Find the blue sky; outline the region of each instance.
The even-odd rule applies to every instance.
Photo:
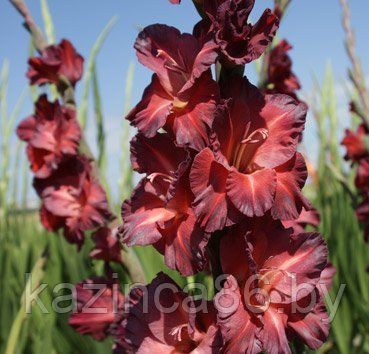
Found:
[[[120,150],[118,129],[122,121],[125,77],[129,63],[134,60],[136,64],[133,97],[133,104],[138,101],[144,88],[150,82],[151,72],[136,62],[135,53],[132,46],[140,28],[153,23],[164,23],[175,26],[183,31],[190,32],[198,16],[190,0],[182,0],[181,6],[173,6],[166,0],[49,0],[49,5],[55,24],[57,39],[69,38],[83,56],[88,57],[91,47],[104,26],[114,15],[118,15],[118,21],[106,41],[98,59],[98,72],[109,140],[111,178],[115,180],[118,173],[116,158]],[[304,92],[309,92],[312,87],[312,72],[320,79],[323,78],[327,61],[331,60],[335,78],[339,84],[346,81],[348,62],[343,45],[343,33],[341,27],[341,12],[338,0],[293,0],[278,34],[279,38],[286,38],[295,48],[290,52],[294,62],[294,70],[301,80]],[[24,74],[27,68],[28,35],[21,25],[21,18],[7,0],[0,1],[0,64],[5,59],[9,60],[10,66],[9,107],[11,108],[27,82]],[[369,11],[369,1],[357,0],[351,1],[352,21],[356,30],[359,56],[364,64],[369,62],[369,52],[368,48],[369,28],[367,21],[367,15]],[[272,6],[272,0],[256,0],[256,5],[252,16],[253,20],[258,18],[264,8]],[[37,22],[42,25],[39,0],[28,0],[27,2]],[[22,110],[23,115],[32,112],[32,106],[29,99]],[[308,124],[307,138],[314,136],[314,127]],[[338,97],[339,105],[346,107],[346,98],[342,95]],[[245,71],[253,82],[253,64]],[[348,125],[344,118],[341,122],[342,126]],[[78,88],[80,93],[82,87],[81,83]]]

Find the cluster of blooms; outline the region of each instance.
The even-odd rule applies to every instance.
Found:
[[[96,246],[90,257],[121,262],[119,241],[105,225],[111,218],[105,192],[93,174],[92,163],[89,158],[79,152],[82,134],[81,129],[77,121],[75,107],[70,104],[61,104],[58,99],[51,103],[45,94],[41,94],[35,104],[35,112],[20,123],[17,129],[18,136],[27,143],[27,154],[34,177],[33,185],[42,202],[40,214],[42,224],[47,230],[54,231],[62,229],[67,240],[80,248],[84,242],[86,230],[96,230],[93,236]],[[55,84],[61,96],[68,87],[74,88],[77,82],[81,79],[83,66],[83,59],[68,40],[62,40],[60,44],[47,47],[43,50],[40,57],[30,57],[27,75],[32,85]]]
[[[269,85],[266,90],[260,90],[239,74],[238,68],[260,57],[270,44],[280,23],[274,12],[266,10],[254,25],[247,20],[254,5],[254,0],[195,1],[205,16],[194,28],[193,34],[182,33],[175,28],[159,24],[148,26],[140,32],[134,46],[140,62],[154,72],[150,85],[146,88],[140,102],[126,117],[138,131],[131,143],[131,161],[134,170],[144,176],[122,208],[123,224],[119,231],[123,243],[127,245],[153,245],[164,257],[166,265],[186,276],[211,270],[218,286],[216,295],[212,301],[199,300],[184,291],[168,276],[161,273],[146,287],[133,289],[118,306],[115,314],[83,316],[82,310],[74,316],[73,325],[79,324],[80,331],[101,339],[108,333],[115,339],[115,353],[137,352],[144,353],[155,352],[208,353],[213,352],[290,353],[289,341],[298,338],[312,348],[317,348],[328,338],[329,322],[323,299],[335,270],[327,264],[327,247],[319,234],[302,232],[306,224],[315,224],[319,221],[301,191],[307,177],[306,162],[296,148],[304,128],[307,106],[296,99],[295,90],[299,88],[298,80],[291,70],[291,62],[286,53],[290,47],[285,40],[273,49],[268,74]],[[89,290],[81,289],[78,293],[79,303],[82,307],[94,294]],[[113,298],[110,284],[100,301],[108,301],[108,309],[112,308]],[[212,78],[211,66],[216,63],[223,68],[217,81]]]
[[[320,347],[328,336],[329,322],[323,299],[335,270],[327,264],[327,248],[320,234],[302,232],[307,223],[316,224],[317,220],[301,190],[307,178],[307,171],[303,156],[296,150],[304,128],[307,106],[296,99],[295,92],[299,85],[286,52],[290,47],[284,40],[272,50],[266,90],[260,90],[239,74],[243,66],[259,58],[271,44],[279,24],[278,12],[267,9],[255,24],[248,22],[255,0],[195,0],[204,18],[195,26],[192,34],[182,33],[175,28],[159,24],[148,26],[140,32],[134,45],[140,62],[154,72],[150,85],[146,88],[140,102],[126,117],[138,131],[131,143],[131,158],[133,169],[144,176],[122,208],[123,225],[118,232],[125,245],[152,245],[163,255],[167,266],[187,276],[203,271],[212,271],[218,293],[211,301],[198,299],[183,291],[172,279],[161,272],[148,286],[135,288],[125,297],[119,292],[117,280],[111,279],[88,279],[77,285],[78,310],[70,317],[70,323],[78,331],[100,340],[113,335],[115,353],[188,352],[210,353],[259,352],[290,353],[289,341],[297,338],[313,349]],[[100,227],[93,237],[97,245],[90,256],[107,260],[121,261],[116,236],[105,224],[111,218],[104,191],[94,177],[91,161],[79,153],[81,134],[73,108],[50,102],[42,95],[37,102],[35,114],[22,122],[18,129],[19,136],[28,143],[27,151],[35,177],[34,185],[42,200],[41,217],[43,225],[50,230],[62,228],[68,241],[82,245],[85,231]],[[33,84],[55,83],[60,93],[74,86],[81,76],[82,60],[67,40],[45,49],[40,58],[31,58],[28,76]],[[213,78],[211,68],[215,64],[222,69],[216,82]]]
[[[352,162],[353,165],[358,165],[355,180],[355,185],[359,192],[362,198],[361,202],[356,209],[357,218],[364,224],[364,236],[366,241],[369,242],[369,132],[365,123],[361,123],[355,132],[347,128],[345,136],[342,142],[346,149],[345,159]],[[350,108],[353,113],[357,112],[353,103]]]

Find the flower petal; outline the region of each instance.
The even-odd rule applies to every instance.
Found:
[[[261,350],[261,344],[257,337],[259,332],[258,321],[252,318],[244,307],[243,304],[242,295],[236,280],[233,276],[228,276],[221,291],[215,296],[214,300],[218,313],[218,325],[225,343],[224,348],[226,353],[259,353]]]
[[[143,179],[136,188],[130,200],[125,201],[122,207],[122,216],[124,223],[120,231],[123,238],[123,242],[129,246],[136,245],[144,245],[153,244],[162,238],[162,236],[157,227],[158,222],[163,223],[170,220],[175,217],[174,213],[166,209],[164,201],[155,195],[150,193],[145,190],[146,184],[150,185],[151,183],[145,179]]]
[[[208,131],[211,126],[214,119],[214,115],[216,110],[216,104],[219,94],[219,90],[216,82],[212,80],[211,75],[204,74],[196,83],[187,94],[181,95],[181,100],[188,103],[182,108],[174,109],[172,117],[171,126],[176,137],[177,145],[184,146],[186,145],[198,151],[199,151],[208,145]]]
[[[186,152],[182,149],[175,146],[171,137],[166,133],[158,133],[152,138],[147,138],[141,134],[137,134],[131,141],[131,161],[133,169],[138,172],[150,174],[155,173],[162,173],[170,176],[175,172],[179,165],[186,157]]]
[[[207,264],[207,257],[205,249],[209,239],[209,235],[202,230],[197,223],[196,217],[189,208],[188,214],[180,219],[175,220],[173,224],[161,230],[163,236],[158,245],[155,245],[159,251],[164,249],[165,262],[168,267],[179,271],[182,276],[188,276],[202,271]]]
[[[287,354],[291,352],[286,335],[287,315],[283,313],[272,307],[269,307],[267,311],[264,312],[263,317],[264,321],[262,330],[259,337],[263,345],[262,349],[268,353],[273,354],[285,353]]]
[[[167,94],[161,85],[156,75],[153,75],[151,84],[145,89],[141,100],[133,110],[127,115],[126,119],[130,121],[133,126],[137,127],[140,132],[149,138],[155,136],[158,130],[164,126],[171,111],[173,98]]]
[[[317,349],[321,347],[323,343],[327,340],[329,334],[330,322],[329,315],[327,312],[326,307],[322,298],[321,298],[312,311],[310,311],[304,316],[300,314],[296,314],[289,317],[288,325],[305,343],[307,345],[312,349]]]
[[[283,220],[297,219],[302,210],[303,207],[308,210],[310,209],[310,203],[303,195],[301,191],[307,178],[307,170],[303,156],[299,153],[296,153],[294,157],[283,165],[280,166],[275,169],[277,177],[277,181],[275,201],[271,211],[273,218]]]
[[[222,165],[215,161],[213,153],[209,148],[204,148],[195,158],[191,169],[190,178],[191,188],[195,196],[195,200],[193,204],[195,212],[201,227],[207,232],[213,232],[221,229],[227,225],[231,225],[237,218],[235,209],[230,202],[226,194],[226,181],[228,174],[228,170]]]
[[[276,174],[274,170],[265,169],[257,171],[251,174],[245,174],[238,172],[233,166],[229,173],[226,184],[227,194],[232,202],[238,210],[249,217],[262,216],[272,207],[274,200],[276,188]]]
[[[268,136],[262,145],[258,148],[253,161],[258,165],[267,168],[273,168],[282,164],[291,159],[295,153],[299,138],[304,128],[305,121],[307,110],[306,104],[297,102],[288,95],[265,95],[265,104],[260,113],[260,117],[264,120],[268,131]]]

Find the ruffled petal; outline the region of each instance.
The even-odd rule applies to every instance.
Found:
[[[208,145],[208,132],[213,122],[216,109],[216,104],[219,94],[219,90],[215,81],[213,81],[210,75],[204,74],[191,89],[188,94],[182,95],[181,99],[184,103],[184,108],[174,108],[172,116],[171,115],[170,125],[176,137],[177,144],[181,146],[188,146],[198,151],[199,151]]]
[[[205,249],[209,239],[209,235],[204,232],[199,226],[195,216],[190,209],[188,215],[181,220],[176,221],[169,227],[161,231],[163,235],[159,249],[163,249],[163,243],[165,243],[165,263],[169,268],[178,270],[182,276],[190,276],[203,270],[207,264],[207,257]]]
[[[260,333],[259,337],[263,345],[262,349],[268,353],[273,354],[285,353],[287,354],[291,353],[291,352],[286,335],[287,319],[287,315],[283,313],[272,307],[269,307],[267,311],[263,315],[263,328]]]
[[[171,112],[173,97],[167,94],[161,85],[156,75],[153,75],[151,84],[145,89],[141,100],[133,110],[127,115],[126,119],[130,121],[133,126],[137,127],[139,131],[147,137],[154,137],[158,129],[162,128],[165,124],[168,117]]]
[[[260,117],[265,123],[265,127],[268,132],[268,136],[262,145],[258,148],[253,161],[258,165],[267,168],[273,168],[282,164],[291,159],[295,153],[298,142],[304,128],[307,109],[306,104],[297,102],[288,95],[265,95],[265,104],[263,108],[260,112]]]
[[[158,223],[164,223],[174,218],[176,213],[165,208],[165,202],[154,194],[149,193],[145,190],[146,184],[151,185],[151,183],[145,179],[143,179],[136,188],[130,200],[125,201],[122,207],[122,216],[124,224],[121,228],[120,232],[122,235],[122,241],[129,246],[136,245],[146,245],[155,243],[161,239],[162,235],[158,229]]]
[[[276,174],[274,170],[265,169],[257,171],[251,174],[245,174],[238,172],[233,166],[229,173],[226,184],[227,194],[232,202],[238,210],[249,217],[262,216],[272,207],[274,201],[276,188]]]
[[[183,149],[176,147],[168,133],[158,133],[152,138],[147,138],[141,134],[137,134],[131,141],[131,162],[134,170],[140,173],[146,173],[149,175],[153,173],[162,173],[169,176],[173,174],[179,165],[186,157],[186,153]]]
[[[303,156],[300,153],[296,153],[294,157],[283,165],[276,168],[277,183],[276,190],[275,201],[271,211],[273,218],[283,220],[297,219],[302,210],[303,207],[308,210],[311,208],[308,200],[303,195],[301,191],[307,178],[307,170]]]
[[[195,158],[191,169],[190,178],[191,188],[195,196],[195,200],[193,204],[195,212],[201,227],[208,232],[213,232],[222,229],[224,226],[232,224],[233,214],[237,213],[232,211],[232,206],[226,194],[226,181],[228,174],[228,170],[222,165],[215,161],[213,153],[209,148],[204,148]]]
[[[322,297],[311,312],[310,310],[306,315],[297,314],[289,316],[288,327],[290,327],[304,342],[307,345],[312,349],[317,349],[321,347],[323,343],[327,340],[329,334],[330,322],[329,315],[326,308]]]
[[[228,276],[221,291],[215,296],[214,300],[218,313],[218,324],[225,344],[224,349],[226,353],[259,353],[261,350],[261,344],[258,338],[259,328],[260,324],[256,319],[252,318],[244,307],[241,291],[237,284],[236,279],[232,276]]]

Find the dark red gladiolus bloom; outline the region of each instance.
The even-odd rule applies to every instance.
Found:
[[[78,152],[79,142],[81,138],[81,129],[75,117],[76,115],[75,110],[60,105],[58,101],[52,103],[48,101],[46,95],[41,95],[36,104],[35,114],[23,120],[18,126],[17,131],[19,138],[27,142],[27,152],[29,160],[31,164],[31,168],[37,178],[44,178],[49,177],[65,157],[76,155]]]
[[[359,161],[356,175],[355,180],[355,185],[361,193],[365,193],[369,192],[369,157],[365,157],[367,158],[364,158]]]
[[[291,230],[285,228],[278,222],[263,218],[254,220],[255,224],[251,229],[240,225],[231,228],[221,241],[220,251],[223,271],[229,275],[222,290],[216,295],[215,304],[218,311],[218,324],[225,342],[225,353],[241,352],[256,353],[263,351],[270,353],[291,353],[287,340],[297,336],[311,348],[316,349],[327,339],[329,327],[328,315],[318,289],[320,281],[325,284],[327,279],[321,280],[322,273],[327,263],[327,248],[319,233],[307,233],[292,235]]]
[[[250,14],[254,6],[254,0],[238,0],[220,1],[218,6],[215,11],[215,4],[210,4],[210,0],[205,3],[205,8],[212,22],[215,39],[220,48],[226,62],[238,65],[244,65],[259,58],[273,39],[279,24],[278,18],[274,15],[270,9],[265,10],[259,20],[253,26],[248,22]]]
[[[282,223],[285,228],[292,228],[294,232],[294,234],[298,234],[304,232],[305,228],[309,225],[315,228],[319,225],[320,221],[320,217],[319,214],[316,209],[312,208],[311,210],[307,210],[303,208],[298,218],[294,220],[283,220]]]
[[[297,99],[295,91],[300,89],[301,86],[297,77],[292,70],[292,61],[287,53],[292,47],[286,40],[282,40],[278,45],[274,47],[270,53],[269,57],[268,76],[268,92],[273,93],[278,93],[287,94]]]
[[[101,227],[91,236],[95,244],[95,248],[90,252],[89,256],[92,258],[99,259],[103,260],[107,262],[111,261],[119,263],[123,262],[122,261],[121,250],[118,237],[117,236],[117,231],[111,229],[107,227]]]
[[[63,226],[64,230],[64,235],[69,242],[77,244],[80,249],[84,241],[84,231],[93,229],[99,226],[103,226],[111,217],[105,192],[101,186],[93,177],[90,162],[85,156],[79,156],[69,159],[62,163],[48,179],[34,179],[34,186],[38,194],[42,198],[41,221],[45,228],[50,231],[55,231]]]
[[[295,152],[299,137],[303,131],[307,109],[305,104],[297,102],[287,95],[262,95],[259,90],[244,79],[236,77],[229,84],[226,95],[230,98],[219,109],[213,125],[212,146],[204,149],[195,157],[192,167],[190,177],[191,188],[196,198],[194,204],[195,212],[205,230],[211,232],[233,223],[237,220],[234,209],[250,217],[261,216],[270,210],[273,217],[277,219],[286,220],[298,218],[303,206],[309,209],[309,203],[300,192],[308,176],[303,156]]]
[[[220,348],[221,342],[216,324],[216,311],[211,302],[205,302],[208,312],[202,311],[199,304],[181,290],[173,280],[163,273],[159,273],[155,279],[151,282],[141,294],[141,298],[130,309],[127,319],[125,328],[126,340],[131,346],[133,352],[142,353],[210,353],[219,352]],[[137,297],[137,290],[133,293]],[[170,307],[174,311],[167,311]],[[145,310],[146,305],[148,310]]]
[[[366,141],[368,132],[364,124],[360,124],[358,128],[356,133],[346,128],[346,133],[344,138],[341,143],[346,147],[347,151],[345,157],[346,160],[350,160],[356,162],[363,158],[368,157],[369,153]]]
[[[29,68],[26,76],[30,79],[31,85],[42,85],[48,83],[52,83],[58,85],[62,79],[67,80],[74,88],[75,84],[82,78],[83,64],[84,58],[79,54],[78,54],[72,44],[67,40],[63,39],[59,45],[52,45],[44,49],[40,57],[31,57],[29,60]]]
[[[109,331],[109,328],[115,321],[120,309],[123,308],[124,300],[123,294],[119,290],[119,285],[116,283],[110,280],[102,278],[96,278],[92,279],[86,279],[76,285],[76,290],[77,312],[72,314],[69,319],[69,323],[78,333],[85,335],[91,335],[94,339],[99,341],[105,339]]]
[[[195,149],[202,149],[207,144],[207,129],[211,125],[219,93],[217,83],[212,80],[209,68],[215,61],[217,56],[215,43],[211,40],[202,45],[196,37],[185,33],[181,34],[176,28],[163,25],[153,25],[145,28],[139,35],[135,43],[138,58],[141,63],[155,72],[150,85],[146,88],[141,101],[128,115],[127,119],[147,137],[153,137],[159,129],[165,127],[165,129],[173,132],[179,145],[188,145]]]
[[[358,128],[356,133],[355,133],[348,129],[346,129],[346,135],[342,141],[342,145],[346,146],[347,151],[345,157],[346,160],[350,160],[356,162],[363,158],[369,156],[368,149],[365,144],[365,138],[368,133],[366,128],[364,124],[360,124]]]
[[[148,174],[137,186],[130,200],[126,201],[122,207],[122,215],[124,223],[121,230],[124,241],[128,246],[153,244],[165,257],[165,262],[170,268],[179,270],[184,275],[190,275],[203,269],[206,264],[205,249],[208,237],[197,223],[195,215],[191,207],[193,196],[189,186],[188,173],[190,160],[185,150],[179,148],[174,145],[169,135],[166,133],[157,135],[150,139],[139,134],[131,141],[131,158],[134,171]]]

